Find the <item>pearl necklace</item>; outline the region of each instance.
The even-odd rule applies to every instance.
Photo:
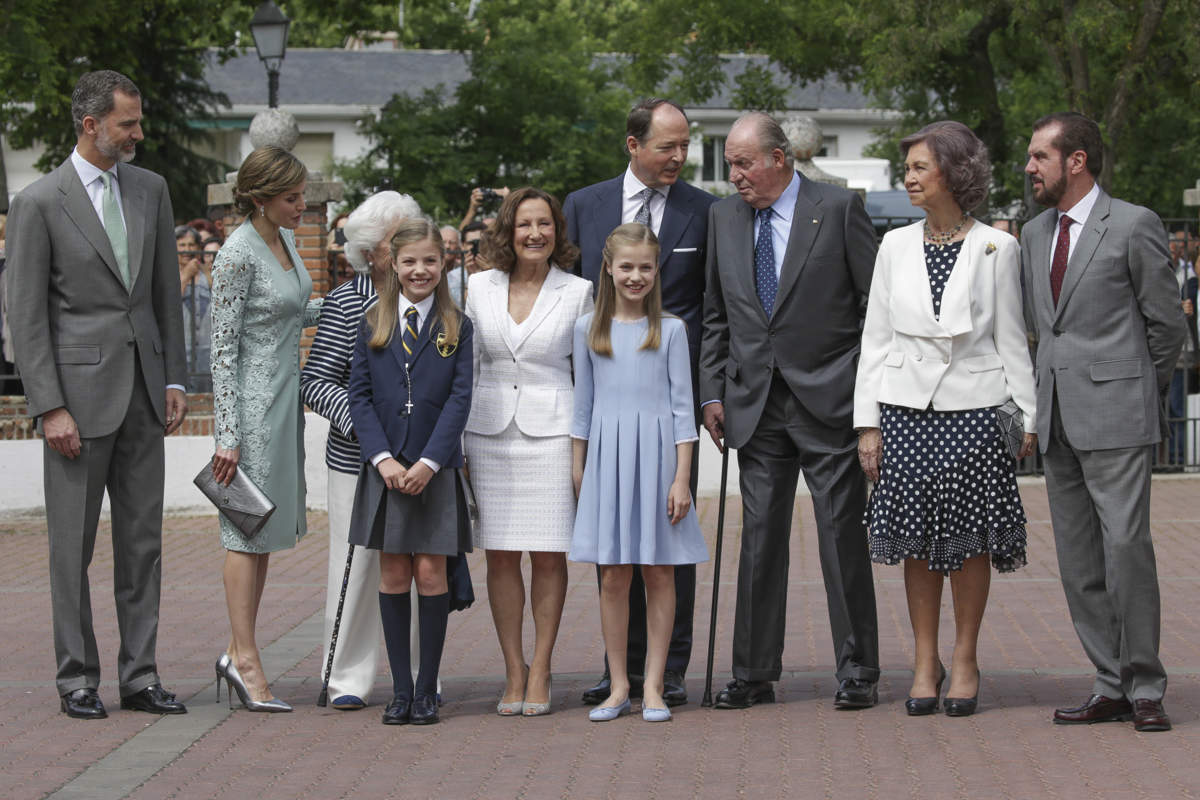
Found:
[[[946,232],[935,232],[930,228],[928,218],[923,222],[924,236],[925,240],[941,248],[951,243],[967,222],[969,217],[965,212],[961,219],[955,227]]]

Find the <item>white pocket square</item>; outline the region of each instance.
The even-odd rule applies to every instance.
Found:
[[[698,252],[698,248],[694,247],[688,248],[675,248],[672,252],[679,253]]]

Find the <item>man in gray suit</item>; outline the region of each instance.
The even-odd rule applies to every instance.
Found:
[[[1021,238],[1027,316],[1038,341],[1036,360],[1038,416],[1037,424],[1061,576],[1073,624],[1096,671],[1091,697],[1081,706],[1054,711],[1056,724],[1079,724],[1132,719],[1139,732],[1171,729],[1162,702],[1167,680],[1159,658],[1160,604],[1154,552],[1149,529],[1151,453],[1166,431],[1162,401],[1186,333],[1163,225],[1153,212],[1110,197],[1095,183],[1102,167],[1102,141],[1097,123],[1079,114],[1062,111],[1035,122],[1026,167],[1037,203],[1051,207],[1025,226]]]
[[[856,192],[803,179],[794,169],[788,141],[775,120],[756,112],[738,119],[726,139],[725,156],[738,195],[712,205],[708,223],[707,278],[700,371],[704,424],[715,442],[737,448],[744,511],[733,643],[733,681],[716,696],[717,708],[741,708],[774,700],[773,683],[781,674],[792,510],[800,471],[812,493],[839,685],[834,700],[838,708],[865,708],[877,703],[878,641],[876,609],[865,527],[866,480],[858,464],[852,420],[852,401],[861,330],[877,246],[875,233]]]
[[[122,707],[154,713],[185,713],[186,708],[161,686],[155,658],[160,589],[164,438],[181,424],[186,413],[183,331],[172,209],[165,180],[152,172],[128,165],[142,136],[140,92],[128,78],[109,70],[83,74],[72,94],[72,112],[78,140],[69,159],[14,198],[10,219],[8,281],[11,330],[29,409],[45,439],[44,473],[57,682],[62,711],[75,718],[95,719],[107,716],[98,693],[100,667],[92,620],[88,575],[105,489],[110,498],[116,608],[121,637],[117,666]]]

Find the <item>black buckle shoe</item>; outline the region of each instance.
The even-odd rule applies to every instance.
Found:
[[[834,701],[835,708],[844,709],[859,709],[872,707],[878,703],[878,690],[876,682],[863,679],[848,678],[842,680],[835,694]]]
[[[81,688],[61,696],[61,710],[70,717],[80,719],[106,719],[107,714],[96,689],[92,688]]]
[[[386,725],[400,725],[409,724],[410,718],[411,699],[401,695],[395,695],[386,707],[382,717],[382,723]]]
[[[409,722],[413,725],[427,725],[439,723],[439,715],[435,698],[423,693],[415,698],[410,709]]]
[[[667,669],[664,673],[664,684],[663,699],[668,707],[673,707],[686,704],[688,699],[684,675],[680,672]]]
[[[140,691],[121,698],[120,707],[125,710],[134,710],[157,714],[186,714],[187,710],[183,703],[176,700],[176,696],[172,693],[167,691],[159,684],[153,684]]]
[[[734,679],[727,684],[726,688],[718,692],[715,700],[714,707],[720,709],[745,709],[757,704],[776,702],[772,683],[768,681],[747,681],[740,679]]]

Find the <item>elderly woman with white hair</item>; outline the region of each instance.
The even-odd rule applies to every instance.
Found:
[[[390,241],[400,221],[422,215],[419,206],[410,196],[387,190],[370,196],[349,215],[344,228],[346,237],[345,256],[356,272],[354,279],[337,287],[326,297],[319,325],[300,379],[302,400],[312,409],[330,421],[326,450],[328,473],[328,518],[330,537],[324,648],[321,663],[324,672],[347,556],[351,513],[361,461],[349,408],[348,384],[355,341],[364,314],[377,300],[377,290],[392,267]],[[334,709],[352,710],[364,707],[376,677],[381,624],[377,591],[379,583],[378,550],[361,549],[355,556],[347,587],[338,641],[329,678],[329,691]]]

